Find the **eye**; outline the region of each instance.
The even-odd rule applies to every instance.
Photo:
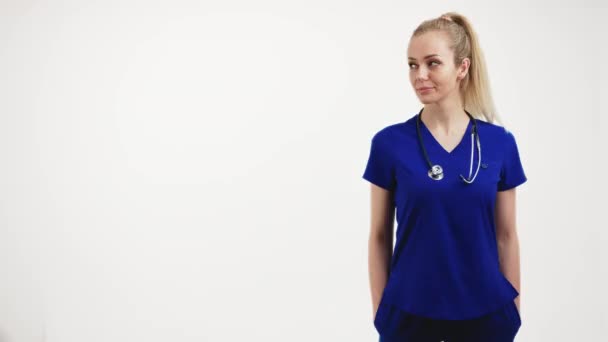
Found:
[[[429,64],[430,66],[433,63],[437,63],[437,65],[442,64],[438,61],[430,61]],[[414,63],[408,63],[408,64],[410,68],[411,69],[412,69],[412,65],[417,65]]]

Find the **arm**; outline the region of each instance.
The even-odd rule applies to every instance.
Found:
[[[497,192],[496,205],[496,234],[499,258],[500,266],[500,270],[516,289],[520,293],[520,268],[519,241],[516,229],[516,191],[514,187],[508,190]],[[519,311],[521,294],[514,300]]]
[[[388,274],[392,252],[393,239],[394,209],[392,202],[393,193],[372,183],[371,186],[371,208],[370,231],[368,245],[368,258],[369,276],[372,300],[373,316],[374,320],[380,300],[388,279]]]

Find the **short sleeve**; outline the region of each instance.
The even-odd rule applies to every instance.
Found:
[[[371,146],[367,163],[362,177],[370,182],[387,190],[393,190],[396,184],[392,157],[390,159],[390,151],[387,149],[388,145],[382,142],[381,137],[377,134],[371,139]]]
[[[507,131],[506,137],[506,141],[500,177],[497,187],[497,191],[505,191],[520,185],[527,181],[527,179],[521,162],[517,145],[514,135],[511,132]]]

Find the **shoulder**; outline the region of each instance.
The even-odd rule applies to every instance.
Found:
[[[378,141],[389,143],[395,142],[395,140],[404,135],[415,134],[416,126],[416,115],[411,115],[406,121],[390,123],[382,127],[374,132],[373,136],[373,140]]]
[[[514,134],[514,133],[505,127],[479,120],[479,125],[480,123],[479,129],[482,148],[489,152],[488,156],[494,156],[498,160],[502,160],[503,165],[508,165],[519,158],[519,151]]]
[[[404,123],[391,123],[377,130],[373,134],[372,139],[374,142],[378,142],[382,144],[387,143],[391,143],[395,137],[398,131],[403,127]]]
[[[492,123],[478,119],[477,122],[479,126],[480,135],[498,145],[503,147],[503,148],[515,143],[515,139],[513,133],[505,127],[503,126]]]

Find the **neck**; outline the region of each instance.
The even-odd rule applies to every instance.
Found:
[[[425,105],[421,117],[422,121],[429,129],[441,132],[447,135],[457,135],[461,134],[463,125],[465,128],[468,124],[470,119],[464,110],[460,105],[455,105],[447,107],[434,103]]]

